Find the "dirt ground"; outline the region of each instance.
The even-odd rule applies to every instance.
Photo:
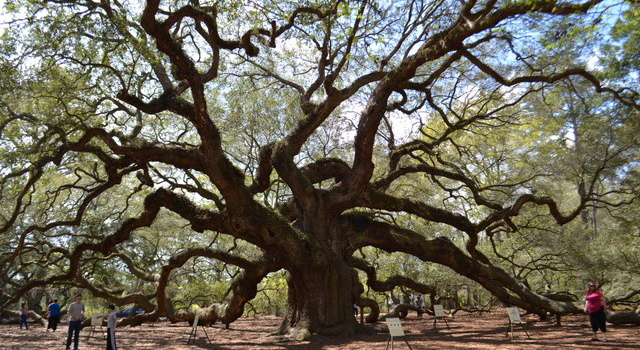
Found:
[[[539,321],[533,316],[525,316],[526,328],[532,340],[528,340],[522,328],[516,326],[513,340],[506,337],[507,323],[506,313],[495,312],[487,314],[458,314],[453,318],[448,318],[449,330],[443,321],[438,321],[437,328],[433,328],[433,317],[418,319],[414,313],[402,322],[406,335],[405,339],[413,349],[599,349],[640,349],[640,326],[608,326],[609,342],[591,342],[587,316],[571,316],[563,318],[563,327],[557,327],[551,322]],[[172,325],[166,322],[145,325],[133,328],[125,327],[117,331],[118,349],[235,349],[289,349],[293,350],[338,349],[366,350],[371,349],[385,349],[389,334],[361,335],[347,338],[316,336],[309,342],[295,342],[285,341],[273,334],[282,319],[266,316],[257,319],[243,318],[232,324],[230,330],[225,330],[219,325],[205,328],[212,343],[207,343],[203,329],[199,327],[196,345],[186,345],[190,330],[186,323]],[[0,325],[0,349],[15,349],[42,350],[63,349],[66,336],[66,325],[62,323],[55,333],[47,333],[41,325],[33,325],[28,331],[19,329],[18,325]],[[89,337],[90,329],[86,328],[81,331],[80,350],[105,349],[104,331]],[[396,338],[394,349],[408,349],[402,338]]]

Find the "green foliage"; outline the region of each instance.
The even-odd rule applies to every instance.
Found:
[[[16,197],[30,204],[17,211],[16,224],[0,237],[1,247],[29,246],[20,255],[21,263],[9,264],[19,283],[60,275],[68,268],[64,250],[101,241],[143,210],[144,198],[162,186],[192,199],[201,208],[224,213],[224,201],[199,197],[184,187],[197,187],[220,197],[207,174],[154,162],[134,162],[110,190],[91,199],[77,224],[18,233],[31,225],[42,227],[53,220],[73,221],[88,193],[110,180],[114,173],[103,160],[121,157],[98,137],[89,142],[92,152],[68,152],[57,160],[58,147],[80,141],[87,131],[99,128],[111,134],[118,146],[136,138],[134,146],[161,145],[194,149],[202,145],[194,123],[171,112],[143,113],[115,98],[122,89],[147,102],[159,96],[163,88],[154,73],[160,66],[170,73],[174,68],[139,24],[138,4],[65,2],[59,6],[48,3],[15,0],[3,4],[12,21],[0,33],[0,211],[0,225],[14,215]],[[425,164],[470,178],[485,199],[508,206],[525,192],[539,199],[554,197],[561,213],[570,214],[580,202],[581,185],[598,189],[577,219],[559,227],[545,206],[526,205],[512,223],[516,226],[481,232],[478,249],[514,277],[527,280],[535,292],[549,288],[577,293],[589,278],[604,283],[607,294],[622,294],[638,282],[640,234],[638,201],[640,125],[638,111],[595,91],[592,81],[579,77],[546,83],[500,84],[468,60],[459,59],[427,87],[395,90],[391,101],[403,93],[407,98],[407,119],[419,127],[421,139],[435,145],[431,150],[403,158],[401,165]],[[314,81],[322,38],[338,58],[351,36],[353,49],[344,55],[345,73],[334,78],[335,92],[348,86],[357,78],[374,71],[388,72],[402,63],[402,54],[387,56],[401,38],[404,42],[396,48],[410,57],[425,40],[421,33],[439,32],[458,20],[454,10],[428,7],[432,19],[409,29],[405,16],[415,10],[413,2],[375,3],[360,15],[360,2],[338,2],[335,13],[323,21],[310,14],[301,14],[293,30],[284,33],[274,49],[254,37],[263,54],[250,59],[240,49],[222,52],[218,78],[205,86],[208,112],[220,132],[225,156],[242,172],[247,186],[255,180],[261,147],[279,142],[304,122],[305,115],[294,83],[307,87]],[[467,39],[465,45],[490,31],[492,39],[468,49],[502,77],[553,75],[575,65],[587,66],[608,87],[632,86],[637,83],[640,64],[640,7],[631,1],[616,10],[600,9],[578,16],[556,16],[538,13],[514,17]],[[128,240],[106,255],[89,253],[81,277],[114,295],[153,294],[162,268],[174,256],[190,248],[211,247],[251,260],[263,252],[254,245],[220,232],[195,232],[181,216],[162,210],[151,226],[137,229]],[[453,296],[479,307],[491,298],[478,285],[442,266],[428,263],[403,253],[388,254],[370,247],[362,250],[367,261],[377,267],[379,280],[399,274],[435,287],[439,296]],[[231,281],[242,270],[213,259],[193,258],[170,274],[166,292],[178,309],[226,302]],[[297,166],[334,156],[351,165],[357,114],[367,106],[373,84],[366,84],[315,129],[294,159]],[[451,211],[477,223],[495,211],[474,201],[474,193],[457,179],[414,173],[393,182],[387,193]],[[247,31],[256,36],[266,19],[287,22],[292,10],[304,4],[327,12],[335,1],[214,1],[221,38],[235,38]],[[407,213],[365,210],[375,218],[415,231],[429,239],[445,237],[464,250],[469,237],[448,224],[424,220]],[[264,278],[251,305],[255,313],[283,313],[287,295],[284,270]],[[214,56],[201,39],[194,39],[197,28],[187,19],[171,33],[202,72],[208,70]],[[384,115],[392,122],[379,130],[373,156],[375,179],[387,175],[389,156],[401,137],[391,140],[392,123],[401,118],[398,110]],[[292,190],[272,171],[269,189],[259,194],[259,201],[272,209],[292,198]],[[450,53],[418,67],[414,82],[425,80],[449,58]],[[52,156],[34,185],[25,186],[34,172],[20,172]],[[516,4],[542,6],[550,1],[501,1],[502,9]],[[117,254],[126,254],[146,278],[138,278]],[[392,297],[366,289],[365,295],[385,304]],[[321,88],[310,96],[310,103],[321,103],[329,94]],[[316,185],[324,191],[334,185],[334,178]],[[441,111],[424,101],[427,91]],[[173,11],[188,2],[164,4]],[[139,180],[146,175],[152,178],[151,186]],[[100,300],[91,300],[93,310],[100,309]],[[320,69],[326,76],[336,65]],[[619,90],[624,97],[634,96],[629,90]],[[185,101],[193,102],[189,93],[181,93]],[[394,289],[394,297],[408,290]],[[352,24],[361,19],[360,31]]]
[[[250,309],[246,307],[245,315],[250,316],[255,316],[259,314],[270,314],[278,316],[284,315],[287,299],[287,291],[286,274],[283,270],[269,275],[262,281],[258,287],[258,293],[255,299],[250,302]]]

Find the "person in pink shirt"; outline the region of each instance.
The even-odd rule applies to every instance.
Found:
[[[603,334],[603,340],[607,342],[606,333],[606,316],[605,311],[606,305],[606,301],[601,291],[597,290],[595,284],[592,282],[588,282],[584,294],[585,305],[584,308],[585,312],[589,314],[590,322],[593,332],[592,341],[598,341],[597,332],[599,328]]]

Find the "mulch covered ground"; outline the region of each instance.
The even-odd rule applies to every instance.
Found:
[[[451,329],[447,329],[443,321],[439,321],[435,330],[432,317],[416,318],[414,313],[402,322],[406,333],[406,339],[413,349],[587,349],[640,349],[640,326],[609,326],[609,342],[591,342],[587,316],[571,316],[563,318],[563,327],[557,327],[551,322],[538,321],[534,316],[524,317],[528,332],[532,339],[528,339],[521,329],[516,328],[513,340],[506,337],[507,319],[504,311],[481,314],[456,314],[455,318],[448,320]],[[198,339],[195,345],[186,345],[190,330],[186,323],[172,325],[167,322],[117,329],[118,349],[310,349],[355,349],[362,350],[386,348],[388,334],[360,335],[352,337],[330,337],[316,336],[309,342],[295,342],[285,341],[272,333],[277,329],[281,318],[266,316],[257,319],[251,318],[240,319],[231,325],[231,329],[225,330],[219,325],[206,328],[212,344],[207,343],[203,331],[199,326]],[[0,349],[13,349],[42,350],[63,349],[66,336],[66,324],[61,324],[57,332],[48,334],[41,325],[34,325],[28,331],[19,329],[18,325],[0,325]],[[81,333],[81,349],[105,349],[103,335],[88,337],[89,329],[85,328]],[[409,349],[401,338],[396,338],[394,349]]]

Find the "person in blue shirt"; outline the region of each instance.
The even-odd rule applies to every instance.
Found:
[[[55,331],[60,320],[60,311],[61,307],[58,303],[58,299],[53,299],[52,303],[48,306],[49,316],[47,330],[51,329]]]

